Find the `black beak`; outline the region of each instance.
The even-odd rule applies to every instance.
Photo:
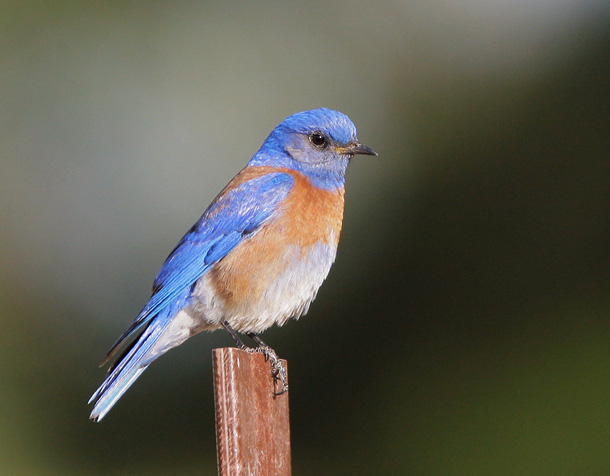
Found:
[[[340,154],[357,155],[355,154],[376,156],[379,155],[373,150],[357,141],[347,143],[344,147],[336,147],[337,152],[342,153]]]

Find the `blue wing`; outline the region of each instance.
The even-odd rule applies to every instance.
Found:
[[[154,282],[152,296],[131,325],[111,348],[102,365],[114,355],[126,340],[146,326],[144,330],[109,370],[109,375],[90,400],[95,402],[91,418],[97,420],[101,419],[140,374],[157,356],[146,355],[176,314],[187,304],[193,285],[212,265],[221,259],[243,240],[257,231],[275,213],[277,204],[288,195],[294,183],[293,177],[287,173],[278,172],[264,175],[234,186],[230,183],[212,203],[193,227],[188,231],[165,261]]]

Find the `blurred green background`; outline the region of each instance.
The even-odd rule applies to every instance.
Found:
[[[96,365],[146,301],[152,281],[166,255],[227,181],[242,167],[277,123],[292,112],[323,106],[345,111],[357,125],[360,139],[379,152],[379,158],[357,157],[349,170],[344,232],[336,264],[307,317],[264,335],[290,365],[293,466],[294,475],[610,475],[610,3],[591,0],[416,2],[394,0],[286,2],[51,2],[27,1],[0,3],[0,195],[1,199],[0,282],[0,471],[4,474],[114,474],[216,474],[210,348],[232,344],[224,333],[197,336],[153,365],[100,425],[89,422],[86,401],[105,375]]]

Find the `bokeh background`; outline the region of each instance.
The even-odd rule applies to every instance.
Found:
[[[0,360],[0,473],[5,474],[138,474],[216,474],[211,349],[232,343],[224,333],[198,336],[153,364],[100,425],[88,421],[87,399],[104,377],[97,364],[147,299],[153,278],[168,252],[226,182],[244,165],[276,123],[295,111],[325,106],[346,112],[358,126],[360,140],[379,151],[379,158],[356,157],[348,172],[347,204],[343,237],[335,267],[306,318],[264,335],[290,364],[293,465],[294,475],[610,475],[610,3],[593,0],[516,0],[411,2],[405,0],[281,2],[91,2],[27,0],[0,4]]]

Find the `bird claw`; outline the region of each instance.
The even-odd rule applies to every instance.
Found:
[[[274,380],[274,388],[277,381],[281,383],[282,388],[278,391],[274,390],[273,394],[276,396],[282,395],[288,391],[288,379],[286,370],[280,359],[272,348],[267,346],[259,346],[254,348],[248,348],[247,351],[252,352],[256,352],[264,354],[265,360],[270,362],[272,372],[272,376]]]
[[[272,370],[272,377],[274,381],[274,389],[277,382],[281,381],[282,388],[278,391],[274,390],[273,395],[276,396],[282,395],[288,391],[288,380],[286,370],[281,361],[274,350],[263,342],[258,335],[251,333],[247,333],[254,341],[258,345],[255,347],[248,347],[240,340],[237,334],[226,321],[222,324],[234,340],[237,346],[242,350],[251,353],[261,353],[265,355],[265,360],[270,362]]]

